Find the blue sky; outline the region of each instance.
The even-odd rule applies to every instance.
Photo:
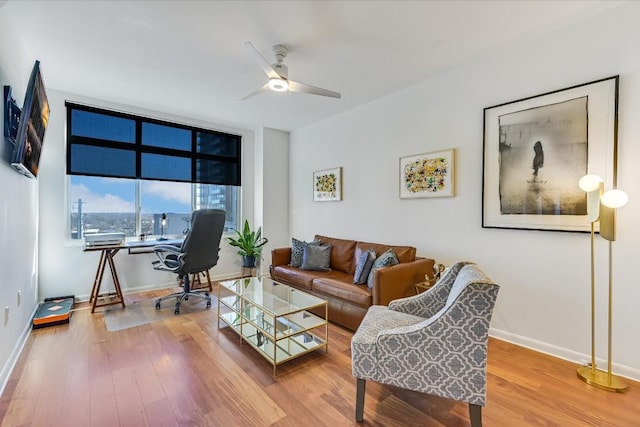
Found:
[[[82,198],[83,206],[83,212],[133,212],[135,208],[135,180],[80,176],[71,176],[70,200],[73,204],[73,211],[77,211],[77,200]],[[191,183],[182,183],[151,181],[142,181],[142,205],[143,213],[178,213],[191,212]]]

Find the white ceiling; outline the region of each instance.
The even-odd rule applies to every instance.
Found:
[[[104,100],[222,124],[250,128],[263,126],[290,131],[300,128],[416,84],[436,74],[484,53],[525,41],[620,5],[620,1],[241,1],[0,1],[1,13],[10,13],[22,37],[28,57],[41,60],[46,87]],[[341,100],[297,93],[264,93],[245,101],[239,99],[266,83],[266,76],[243,44],[248,40],[271,62],[271,45],[284,44],[290,49],[286,61],[291,79],[343,93]]]

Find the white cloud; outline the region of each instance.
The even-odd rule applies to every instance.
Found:
[[[99,194],[92,192],[85,184],[71,185],[71,193],[72,201],[74,204],[74,211],[78,209],[75,205],[78,199],[82,199],[83,204],[82,208],[83,212],[134,212],[134,204],[118,196],[109,193],[103,194]]]
[[[152,181],[144,181],[142,184],[142,194],[152,194],[161,197],[162,199],[175,201],[190,206],[191,204],[191,183],[172,182]]]

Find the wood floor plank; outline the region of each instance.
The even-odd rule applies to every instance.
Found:
[[[163,399],[145,405],[145,412],[148,425],[153,426],[171,427],[179,425],[174,415],[169,402],[168,399]]]
[[[143,404],[147,406],[166,399],[166,395],[155,370],[149,359],[147,359],[148,364],[143,366],[139,366],[135,368],[133,373]]]
[[[121,425],[140,426],[148,425],[146,417],[144,404],[138,388],[134,373],[134,368],[123,367],[114,371],[112,375],[117,407],[118,417],[121,421]]]
[[[106,330],[102,314],[82,308],[74,310],[71,323],[33,331],[0,399],[0,426],[145,426],[319,426],[354,426],[355,380],[351,374],[350,331],[335,325],[330,325],[328,354],[323,351],[311,353],[278,366],[275,377],[269,363],[247,344],[240,344],[238,336],[227,328],[218,329],[216,305],[212,309],[182,314],[165,320],[116,332]],[[640,427],[640,384],[628,380],[629,390],[624,394],[610,393],[590,387],[577,378],[575,364],[495,339],[489,341],[487,403],[482,412],[485,427],[574,426]],[[467,404],[382,385],[368,381],[366,390],[364,426],[469,426]],[[155,298],[163,293],[152,291],[126,298]]]

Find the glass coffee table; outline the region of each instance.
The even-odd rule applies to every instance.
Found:
[[[328,308],[327,301],[266,277],[248,277],[239,279],[220,282],[218,289],[218,328],[221,320],[239,334],[241,343],[246,342],[272,364],[274,376],[278,365],[307,353],[323,348],[328,352]],[[325,318],[312,314],[309,309],[324,308]],[[316,335],[324,328],[324,337]]]

